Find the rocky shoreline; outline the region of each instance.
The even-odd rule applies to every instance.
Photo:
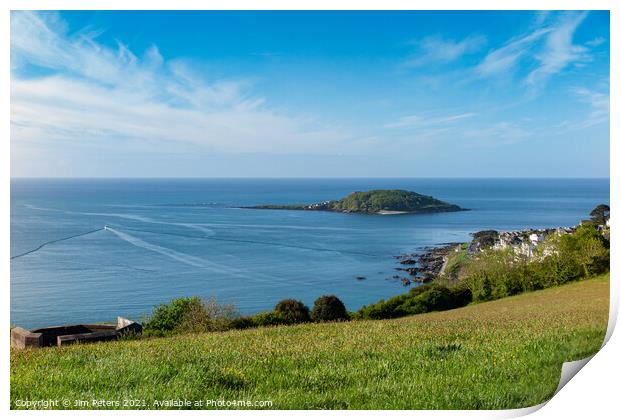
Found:
[[[392,280],[400,280],[405,287],[413,284],[430,283],[438,276],[444,273],[449,255],[466,244],[466,252],[468,256],[475,255],[486,249],[501,250],[509,248],[519,257],[531,259],[540,258],[536,251],[549,235],[564,235],[574,233],[578,226],[537,229],[528,229],[501,232],[494,230],[485,230],[477,232],[471,234],[472,240],[468,242],[445,243],[435,247],[429,247],[417,252],[403,254],[395,256],[399,264],[395,269],[400,274],[392,276]],[[609,239],[609,210],[606,206],[606,213],[598,220],[594,220],[596,229]],[[542,256],[549,255],[553,250],[543,249]],[[580,223],[593,223],[593,220],[585,220]]]
[[[445,243],[430,247],[422,248],[417,251],[394,256],[398,263],[394,269],[398,272],[385,280],[399,281],[405,286],[429,283],[435,280],[439,276],[444,275],[448,281],[457,281],[459,270],[463,260],[471,257],[488,249],[498,251],[510,249],[517,257],[532,260],[539,259],[554,253],[553,247],[541,247],[547,237],[554,235],[559,236],[574,234],[579,226],[586,224],[593,225],[609,242],[610,236],[610,210],[608,205],[601,204],[589,213],[592,218],[583,220],[576,226],[544,228],[528,228],[511,231],[483,230],[471,234],[472,240],[465,242],[459,242]],[[358,276],[357,280],[364,280],[365,276]]]
[[[395,256],[401,266],[394,268],[401,274],[392,276],[392,279],[401,281],[405,287],[413,283],[428,283],[434,280],[443,270],[447,256],[464,243],[448,243],[435,247],[429,247],[424,249],[420,252],[403,254]]]

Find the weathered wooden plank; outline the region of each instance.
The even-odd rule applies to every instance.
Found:
[[[116,338],[118,334],[115,330],[109,331],[88,333],[74,334],[58,336],[57,339],[57,345],[60,346],[70,344],[91,342],[111,340]]]
[[[58,326],[42,328],[30,331],[20,327],[16,327],[11,330],[11,347],[15,349],[23,349],[30,347],[60,346],[78,342],[92,342],[110,340],[115,339],[127,333],[138,334],[142,333],[142,325],[134,321],[118,316],[116,325],[100,324],[82,324]]]
[[[16,327],[11,330],[11,346],[16,349],[23,349],[31,347],[39,347],[42,345],[40,343],[41,333],[34,333],[30,331],[24,329],[20,327]]]

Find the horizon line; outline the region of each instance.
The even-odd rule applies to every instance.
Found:
[[[11,176],[9,180],[30,179],[44,180],[46,179],[53,180],[72,179],[95,180],[99,179],[104,180],[117,179],[122,180],[141,179],[139,180],[152,179],[251,179],[610,179],[610,175],[605,176],[526,176],[522,177],[508,176]]]

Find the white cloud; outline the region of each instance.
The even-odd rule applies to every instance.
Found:
[[[448,124],[460,120],[476,116],[476,114],[471,112],[462,114],[433,117],[423,117],[416,115],[403,116],[396,121],[385,125],[386,128],[413,128],[428,127],[443,124]]]
[[[587,51],[585,47],[573,44],[573,36],[575,31],[587,15],[587,11],[575,14],[571,13],[562,16],[546,37],[544,47],[541,52],[535,55],[539,63],[538,67],[528,74],[526,81],[529,85],[538,85],[542,84],[550,77],[566,68],[569,64],[583,60]]]
[[[581,101],[590,106],[590,112],[586,115],[584,119],[576,123],[574,122],[570,123],[576,128],[585,128],[600,124],[609,122],[609,117],[610,99],[609,94],[585,88],[575,88],[575,94],[579,97]]]
[[[503,121],[483,125],[470,129],[464,130],[462,133],[463,138],[468,139],[469,146],[475,146],[490,147],[516,143],[532,136],[533,134],[530,130],[515,122]]]
[[[416,56],[405,63],[408,66],[415,67],[431,63],[446,63],[454,61],[465,55],[478,51],[486,42],[486,38],[482,36],[471,36],[459,41],[444,39],[438,36],[424,38],[420,41],[415,41],[414,44],[419,46],[420,52]]]
[[[538,29],[529,34],[515,38],[499,49],[493,50],[487,54],[483,60],[476,68],[476,72],[482,76],[487,76],[502,75],[512,70],[523,56],[527,54],[531,46],[542,37],[548,33],[550,29]]]
[[[606,42],[606,39],[603,37],[597,37],[585,43],[585,44],[591,47],[595,47],[601,45]]]
[[[573,44],[574,33],[581,23],[587,17],[587,12],[565,12],[552,19],[549,14],[538,14],[535,20],[535,26],[530,32],[514,38],[501,47],[489,52],[475,70],[479,77],[502,76],[521,70],[525,70],[525,84],[531,89],[538,89],[544,85],[550,77],[561,72],[570,65],[580,63],[588,59],[586,47]]]
[[[540,10],[542,11],[537,11],[535,14],[535,23],[536,25],[540,25],[544,23],[550,15],[551,12],[548,10]]]
[[[208,80],[188,63],[164,59],[155,45],[149,48],[142,57],[136,56],[127,45],[119,42],[116,48],[109,48],[96,41],[98,33],[69,34],[57,15],[28,12],[13,12],[11,18],[11,53],[14,64],[11,81],[11,119],[13,148],[28,147],[34,142],[54,142],[58,144],[96,144],[101,148],[118,141],[141,143],[143,147],[172,147],[176,144],[192,144],[211,150],[230,152],[259,152],[282,153],[332,150],[352,139],[351,134],[342,129],[325,126],[313,119],[282,114],[269,109],[264,98],[251,94],[251,84],[245,80]],[[22,70],[33,65],[45,69],[44,75],[26,78]]]

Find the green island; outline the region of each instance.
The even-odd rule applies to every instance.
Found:
[[[381,189],[362,192],[354,192],[339,200],[333,200],[310,204],[295,204],[289,205],[269,204],[245,207],[255,209],[290,210],[329,211],[347,213],[386,214],[406,214],[451,212],[468,210],[453,204],[425,195],[410,191],[396,189],[386,190]]]

